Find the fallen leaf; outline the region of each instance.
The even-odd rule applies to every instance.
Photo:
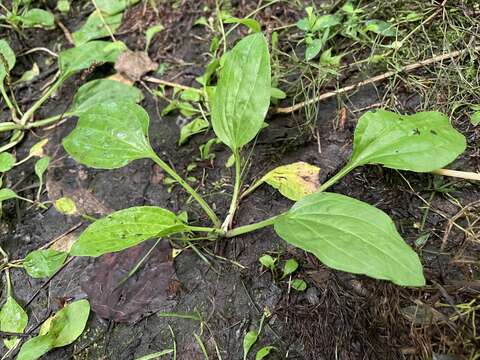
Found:
[[[81,284],[82,288],[88,295],[93,311],[102,318],[118,322],[135,322],[147,315],[161,310],[168,311],[174,304],[173,298],[179,290],[179,285],[175,273],[172,256],[172,249],[168,241],[162,240],[154,249],[138,270],[128,278],[128,275],[137,265],[153,245],[155,241],[149,241],[121,252],[108,254],[96,258],[93,266],[89,271],[90,277]]]
[[[126,51],[119,56],[115,64],[115,70],[121,74],[125,76],[135,82],[136,81],[140,80],[143,75],[149,72],[157,69],[158,64],[152,61],[146,53],[141,51]]]
[[[133,81],[119,73],[116,73],[108,77],[107,78],[107,79],[119,82],[125,84],[129,85],[133,85],[134,81]]]

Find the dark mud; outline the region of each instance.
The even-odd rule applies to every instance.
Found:
[[[451,359],[462,359],[478,345],[469,317],[455,321],[448,318],[459,311],[453,305],[468,303],[479,296],[478,241],[454,226],[449,230],[449,218],[468,230],[479,207],[480,192],[476,186],[458,180],[451,193],[432,192],[432,176],[398,172],[374,166],[356,170],[331,189],[377,206],[393,217],[401,234],[421,255],[429,285],[421,290],[404,289],[388,283],[327,269],[310,255],[288,246],[269,228],[234,239],[198,245],[209,265],[191,249],[183,250],[174,263],[179,286],[165,299],[158,295],[164,302],[142,309],[142,319],[132,324],[107,322],[92,313],[85,334],[71,346],[50,352],[44,359],[131,359],[172,347],[172,331],[174,335],[179,359],[204,359],[195,335],[201,338],[211,359],[217,358],[217,350],[223,359],[241,359],[243,337],[247,331],[258,327],[264,308],[271,312],[255,349],[271,344],[278,349],[269,359],[429,359],[434,354],[452,353]],[[170,193],[162,181],[163,174],[149,161],[137,161],[119,170],[103,171],[86,168],[68,158],[61,146],[61,140],[74,127],[75,119],[69,119],[60,126],[31,133],[16,151],[22,157],[40,137],[49,137],[48,152],[54,159],[47,175],[48,196],[76,193],[88,214],[100,216],[111,211],[137,205],[158,205],[177,212],[187,210],[191,219],[200,226],[209,222],[178,186]],[[290,116],[270,116],[269,125],[258,137],[254,147],[245,149],[250,164],[244,180],[246,185],[272,167],[296,161],[305,161],[320,167],[322,181],[336,172],[348,159],[356,120],[362,112],[356,112],[380,101],[377,89],[365,88],[348,97],[349,111],[342,131],[336,123],[338,108],[335,100],[319,103],[315,131],[301,113]],[[190,86],[208,59],[206,53],[209,45],[205,32],[191,25],[201,12],[197,4],[185,3],[181,10],[159,3],[161,21],[167,29],[152,46],[150,55],[156,61],[170,63],[165,77]],[[0,241],[12,259],[17,259],[72,229],[74,234],[84,227],[81,219],[62,216],[53,207],[40,212],[13,201],[4,205],[4,220]],[[71,262],[30,301],[44,282],[28,278],[23,271],[12,271],[15,296],[27,308],[32,328],[60,307],[63,300],[86,297],[81,283],[91,279],[94,259],[78,258]],[[154,148],[184,176],[187,165],[198,156],[198,146],[213,136],[212,132],[194,138],[185,146],[177,147],[179,115],[160,117],[159,113],[165,104],[145,93],[144,107],[151,117],[150,134]],[[199,187],[220,216],[228,210],[233,172],[223,166],[230,155],[224,146],[217,145],[213,162],[204,162],[192,173],[204,187]],[[248,224],[287,210],[292,203],[270,188],[262,187],[242,202],[235,220],[237,224]],[[281,281],[259,267],[258,259],[263,253],[280,253],[282,260],[294,257],[300,261],[300,271],[297,275],[309,284],[305,294],[289,290],[287,281]],[[133,49],[143,49],[142,33],[157,17],[151,10],[144,17],[138,18],[141,5],[129,11],[127,20],[136,25],[119,37]],[[480,171],[477,146],[480,133],[470,128],[465,121],[455,125],[469,138],[469,149],[451,168]],[[7,182],[26,196],[32,196],[36,182],[31,162],[8,174]],[[43,108],[38,117],[46,117],[66,108],[76,89],[84,81],[78,77],[64,85],[58,95]],[[293,17],[293,12],[275,9],[261,15],[265,22],[278,20],[272,13]],[[434,319],[418,319],[419,307],[444,314]],[[203,320],[160,316],[163,311],[179,314],[193,314]],[[255,7],[240,0],[234,4],[240,15]],[[21,98],[35,97],[39,89],[28,87],[22,93]],[[40,32],[45,45],[52,44],[56,35]],[[430,234],[425,244],[414,245],[422,234]],[[417,111],[418,103],[408,103],[404,111]],[[421,197],[429,201],[431,208],[425,216],[425,205]],[[42,61],[42,54],[33,56],[34,61]],[[142,269],[135,280],[141,281]],[[467,212],[462,208],[472,203]]]

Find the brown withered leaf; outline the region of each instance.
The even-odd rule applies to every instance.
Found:
[[[147,315],[159,311],[166,311],[171,310],[175,303],[173,299],[179,289],[179,283],[176,277],[172,257],[172,249],[168,241],[162,240],[155,248],[137,271],[131,276],[127,278],[129,274],[153,246],[153,241],[145,242],[132,248],[116,253],[107,254],[97,258],[88,273],[92,275],[81,283],[81,287],[87,294],[93,311],[102,318],[118,322],[135,322]]]
[[[140,80],[143,75],[149,72],[157,69],[158,64],[152,61],[146,53],[141,51],[126,51],[119,56],[115,64],[115,70],[132,81],[136,81]]]

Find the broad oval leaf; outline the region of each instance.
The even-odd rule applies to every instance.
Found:
[[[271,84],[271,74],[269,54],[267,41],[261,33],[256,33],[243,38],[227,55],[219,76],[218,82],[212,104],[212,125],[217,136],[228,146],[232,149],[238,149],[253,139],[261,129],[270,104]]]
[[[68,77],[76,72],[84,70],[97,63],[110,62],[115,62],[118,57],[125,49],[124,45],[119,44],[106,41],[91,41],[76,47],[63,51],[59,55],[59,66],[62,78]]]
[[[65,346],[72,343],[82,334],[89,316],[90,310],[90,303],[86,300],[79,300],[67,305],[53,316],[45,321],[40,328],[40,335],[29,340],[23,344],[17,357],[17,360],[36,360],[52,349]]]
[[[63,264],[68,255],[67,253],[50,249],[45,249],[41,250],[36,250],[29,253],[25,258],[23,265],[26,271],[31,277],[36,278],[44,278],[52,276]]]
[[[0,61],[0,87],[3,87],[3,81],[8,73],[14,66],[16,61],[16,57],[14,52],[9,45],[7,41],[0,39],[0,56],[1,54]]]
[[[104,13],[109,15],[113,15],[121,12],[126,9],[126,8],[135,4],[139,2],[141,0],[97,0],[96,3],[99,9]]]
[[[282,195],[292,200],[297,201],[306,196],[317,191],[320,184],[319,177],[320,168],[317,167],[304,162],[297,162],[291,164],[278,167],[266,174],[261,180],[267,183],[273,187],[279,190]]]
[[[87,19],[83,26],[72,34],[75,45],[78,46],[88,42],[89,41],[102,38],[109,36],[111,32],[115,33],[118,28],[121,24],[123,15],[121,13],[114,15],[108,16],[104,15],[100,15],[99,11],[96,10],[90,14]]]
[[[6,172],[13,168],[13,167],[15,163],[15,157],[9,153],[5,152],[1,153],[0,154],[0,173],[2,172]]]
[[[81,113],[76,127],[63,141],[64,148],[75,160],[90,167],[104,169],[113,169],[122,167],[134,160],[151,157],[153,151],[150,146],[148,136],[149,117],[145,110],[140,106],[131,103],[113,102],[108,102],[90,107],[87,112]]]
[[[320,192],[308,196],[299,201],[286,213],[278,218],[274,225],[276,233],[290,244],[312,253],[327,266],[340,270],[358,274],[363,274],[379,279],[389,280],[399,285],[410,286],[422,286],[426,284],[418,255],[406,244],[397,231],[393,222],[384,212],[368,204],[343,195]]]
[[[99,256],[104,254],[123,250],[136,245],[144,241],[155,237],[166,236],[175,233],[187,231],[188,227],[173,213],[163,208],[149,206],[133,207],[115,212],[106,217],[96,221],[92,224],[84,231],[73,245],[69,254],[76,256]]]
[[[29,10],[19,18],[22,23],[22,27],[28,28],[33,27],[40,27],[50,29],[55,27],[55,20],[53,14],[47,11],[42,9],[35,8]]]
[[[0,202],[16,198],[18,198],[18,195],[12,190],[8,188],[2,188],[4,189],[0,189]]]
[[[69,112],[79,115],[86,112],[93,106],[104,103],[115,102],[138,103],[143,100],[143,94],[138,88],[117,81],[105,79],[98,79],[89,82],[81,86],[75,95],[72,106]]]
[[[352,160],[349,162],[355,166],[378,163],[390,168],[420,172],[429,172],[449,164],[466,149],[466,138],[452,127],[448,117],[438,112],[422,112],[412,115],[400,115],[389,111],[379,110],[366,112],[359,120],[355,131]]]
[[[26,327],[28,322],[28,315],[24,310],[16,301],[12,296],[7,296],[6,301],[3,305],[0,311],[0,330],[4,332],[22,333]],[[15,344],[17,342],[17,338],[14,337],[9,339],[5,339],[4,343],[7,348],[12,348]]]

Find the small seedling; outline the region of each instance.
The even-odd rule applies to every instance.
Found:
[[[293,258],[291,258],[286,261],[283,268],[283,272],[282,279],[292,274],[297,270],[299,265],[297,261]]]
[[[262,266],[268,269],[274,273],[275,271],[275,264],[277,260],[278,259],[275,259],[271,256],[267,254],[264,254],[266,255],[262,255],[259,259],[259,263],[260,262]]]

